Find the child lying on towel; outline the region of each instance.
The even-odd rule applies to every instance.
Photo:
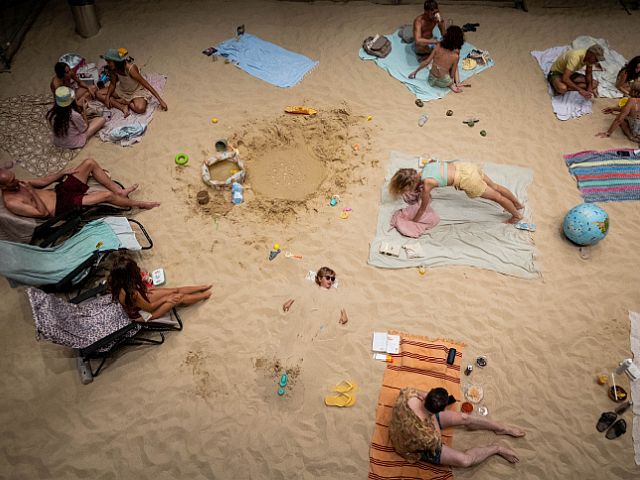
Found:
[[[524,217],[518,210],[525,208],[512,193],[506,188],[493,182],[482,170],[480,166],[474,164],[461,162],[454,163],[435,160],[431,160],[423,168],[421,172],[408,168],[404,168],[397,171],[392,178],[389,185],[389,191],[393,197],[397,197],[407,193],[420,192],[420,205],[411,221],[418,222],[423,219],[431,201],[431,191],[435,188],[451,186],[463,191],[471,198],[481,197],[496,202],[512,215],[507,223],[516,223]]]

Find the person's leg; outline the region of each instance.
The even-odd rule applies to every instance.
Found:
[[[444,429],[449,427],[464,426],[470,430],[488,430],[500,435],[509,435],[515,437],[521,437],[525,435],[525,432],[517,427],[504,425],[494,421],[485,418],[473,416],[464,413],[447,410],[439,413],[439,417],[441,428]]]
[[[94,205],[102,203],[107,203],[121,207],[135,207],[143,209],[151,209],[160,206],[160,202],[140,201],[131,199],[126,196],[123,196],[110,191],[102,191],[100,192],[95,192],[85,195],[82,199],[82,205]]]
[[[515,205],[511,200],[489,186],[487,187],[480,197],[491,200],[497,203],[510,213],[513,216],[506,223],[516,223],[524,217],[518,211]]]
[[[483,179],[487,185],[497,191],[502,195],[511,200],[518,210],[524,208],[524,207],[513,193],[505,187],[501,185],[496,183],[489,177],[485,174],[483,174]]]
[[[550,77],[550,83],[557,95],[558,94],[563,94],[567,92],[568,90],[567,85],[562,81],[562,77],[559,75],[554,75]]]
[[[127,196],[136,189],[139,187],[135,184],[125,190],[112,181],[95,159],[90,158],[84,160],[77,168],[76,172],[73,175],[81,181],[86,184],[88,180],[89,176],[93,176],[94,179],[113,193],[120,196]]]
[[[179,305],[184,306],[188,306],[203,300],[210,298],[213,293],[209,291],[204,292],[187,294],[184,295]]]
[[[91,137],[101,129],[105,126],[106,121],[104,117],[97,117],[90,120],[88,128],[86,134],[87,139]]]
[[[456,450],[443,444],[440,459],[440,465],[467,468],[479,464],[491,456],[496,455],[500,455],[511,463],[516,463],[520,461],[513,450],[497,445],[481,447],[476,447],[463,451]]]
[[[145,113],[147,106],[147,102],[144,98],[138,97],[139,98],[134,98],[129,104],[130,109],[134,111],[136,113],[141,114]]]

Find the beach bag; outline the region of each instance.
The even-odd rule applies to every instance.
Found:
[[[398,31],[398,35],[401,39],[403,43],[413,43],[414,41],[413,25],[407,24],[400,26]]]
[[[391,43],[385,36],[381,36],[377,34],[373,37],[368,37],[364,40],[363,45],[363,49],[369,54],[380,58],[384,58],[390,53],[391,49]]]

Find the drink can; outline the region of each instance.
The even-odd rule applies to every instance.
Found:
[[[473,370],[473,366],[472,364],[468,364],[464,372],[465,374],[465,375],[469,376]]]

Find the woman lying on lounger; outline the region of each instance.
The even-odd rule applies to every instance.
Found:
[[[323,289],[330,290],[334,284],[336,279],[336,275],[335,271],[328,267],[322,267],[316,272],[315,281],[318,286]],[[348,322],[348,317],[345,309],[343,307],[340,312],[339,324],[345,324]],[[282,308],[284,312],[288,312],[295,300],[289,299],[283,304]]]
[[[631,85],[629,92],[629,98],[626,104],[622,107],[610,107],[603,109],[603,113],[610,114],[617,114],[617,116],[609,128],[606,132],[600,132],[595,136],[602,137],[610,137],[613,132],[620,126],[622,131],[631,141],[640,143],[640,82],[637,81]]]
[[[516,223],[524,217],[519,211],[524,207],[509,189],[494,182],[482,171],[481,167],[475,164],[460,162],[453,163],[436,160],[431,160],[423,168],[421,172],[408,168],[398,170],[391,179],[389,186],[389,192],[395,197],[414,192],[419,193],[421,203],[412,221],[416,222],[420,220],[431,201],[431,192],[434,188],[451,186],[463,191],[471,198],[481,197],[496,202],[512,215],[507,223]]]
[[[148,288],[143,281],[141,271],[136,262],[123,253],[115,261],[108,278],[108,285],[114,301],[118,301],[132,320],[141,322],[145,322],[159,318],[168,313],[173,307],[190,305],[202,300],[208,299],[211,295],[211,285],[188,286],[175,288]]]
[[[459,94],[463,90],[459,87],[460,81],[458,69],[459,53],[464,43],[464,35],[460,27],[453,25],[447,28],[442,40],[419,66],[416,70],[409,74],[409,78],[413,79],[419,71],[423,69],[433,62],[428,79],[428,84],[433,87],[449,88],[454,92]]]

